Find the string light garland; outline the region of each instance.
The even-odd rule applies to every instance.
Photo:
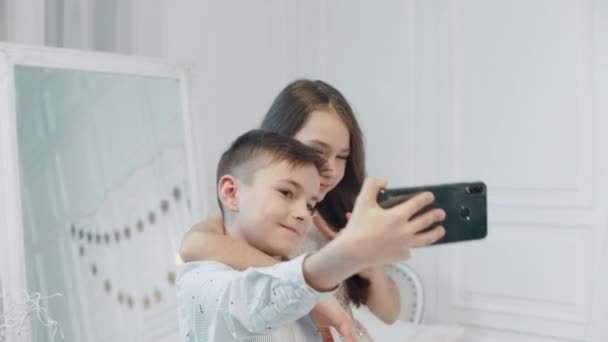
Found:
[[[115,243],[119,243],[123,238],[126,240],[130,239],[134,232],[128,224],[122,229],[115,230],[112,234],[107,232],[103,234],[76,228],[75,224],[71,224],[70,229],[72,237],[88,244],[95,244],[100,245],[102,241],[107,245],[108,245],[112,242],[111,237],[113,235]],[[161,199],[159,207],[163,214],[169,213],[169,203],[166,199]],[[150,210],[147,216],[147,221],[150,225],[154,225],[156,223],[157,217],[154,210]],[[175,187],[172,192],[172,196],[175,202],[179,202],[181,199],[181,191],[179,187]],[[135,224],[136,230],[137,232],[142,233],[145,228],[144,220],[138,219]]]
[[[155,210],[149,210],[146,219],[138,218],[133,226],[127,224],[121,229],[116,230],[112,232],[98,233],[84,229],[78,229],[75,224],[71,224],[69,230],[73,238],[80,243],[78,249],[78,253],[82,259],[86,253],[86,245],[92,246],[95,244],[102,246],[102,241],[107,246],[134,238],[144,232],[146,223],[150,226],[154,225],[158,221]],[[121,305],[125,305],[130,309],[134,308],[139,301],[135,301],[133,295],[129,294],[125,291],[114,287],[108,278],[102,281],[104,291],[110,295],[115,295],[117,302]],[[146,310],[150,308],[154,303],[160,303],[162,300],[162,292],[156,287],[151,294],[143,294],[141,301],[141,307]],[[172,191],[170,197],[176,205],[180,203],[182,199],[182,192],[180,188],[176,186]],[[161,199],[159,206],[160,212],[165,215],[170,211],[171,205],[167,199]],[[166,275],[166,280],[169,286],[174,286],[176,276],[174,271],[169,271]],[[97,265],[93,263],[89,265],[92,277],[96,277],[101,273]],[[135,230],[130,228],[135,226]]]

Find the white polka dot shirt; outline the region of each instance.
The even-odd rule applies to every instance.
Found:
[[[179,268],[176,284],[179,308],[180,340],[184,342],[217,342],[240,341],[271,342],[322,341],[321,337],[308,314],[318,301],[333,293],[331,292],[319,292],[313,289],[305,282],[302,270],[304,255],[270,267],[250,268],[244,271],[237,271],[219,262],[211,261],[202,261],[186,263]]]

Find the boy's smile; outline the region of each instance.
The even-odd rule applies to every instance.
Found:
[[[282,227],[287,229],[287,230],[291,231],[298,236],[302,237],[303,235],[304,234],[294,227],[289,226],[285,225],[281,225]]]

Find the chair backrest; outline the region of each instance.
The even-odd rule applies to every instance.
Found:
[[[422,323],[424,311],[424,291],[421,278],[414,270],[413,268],[404,262],[399,262],[385,266],[385,270],[394,281],[398,289],[400,298],[400,311],[399,320],[418,324]]]

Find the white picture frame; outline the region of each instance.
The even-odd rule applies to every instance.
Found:
[[[179,65],[156,59],[114,54],[12,44],[0,42],[0,291],[5,291],[1,295],[27,288],[19,164],[17,140],[17,121],[15,99],[15,66],[34,66],[88,71],[107,72],[118,74],[175,79],[179,82],[184,128],[184,138],[188,169],[188,180],[192,217],[200,217],[206,207],[204,192],[204,175],[203,154],[200,148],[197,120],[191,115],[192,111],[190,99],[190,67],[183,65]],[[32,341],[27,332],[17,337],[15,331],[7,331],[6,342],[21,341]],[[0,315],[15,304],[9,295],[0,302]],[[183,227],[183,233],[190,227]]]

